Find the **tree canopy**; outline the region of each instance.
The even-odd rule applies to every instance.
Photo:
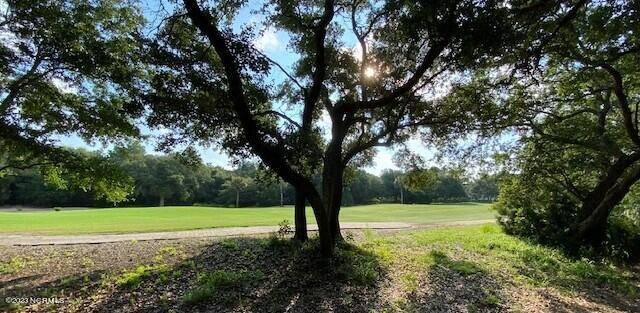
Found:
[[[267,1],[258,6],[267,26],[286,32],[298,59],[290,71],[251,44],[256,29],[251,25],[236,26],[236,13],[246,4],[242,2],[202,2],[186,0],[175,6],[176,12],[167,17],[149,46],[148,59],[154,73],[150,92],[144,98],[151,111],[150,124],[176,130],[165,136],[166,143],[186,142],[219,143],[232,154],[238,156],[256,155],[268,167],[303,194],[312,207],[319,227],[323,253],[329,254],[340,235],[338,218],[341,205],[345,168],[370,163],[375,147],[401,144],[413,134],[421,134],[425,142],[460,137],[469,131],[486,130],[502,116],[491,101],[469,101],[464,94],[467,83],[463,74],[483,66],[523,41],[516,29],[529,27],[547,13],[566,10],[566,6],[530,9],[528,20],[520,17],[524,4],[516,1],[507,5],[499,1],[449,1],[427,2],[401,1]],[[354,57],[347,36],[355,37],[361,54]],[[284,72],[285,80],[281,85],[269,79],[276,72]],[[321,186],[314,185],[312,178],[318,170],[322,178]],[[328,127],[321,126],[323,116],[328,118]],[[279,102],[287,105],[285,110],[278,109]],[[442,83],[451,85],[438,88]]]
[[[139,42],[136,38],[143,20],[137,9],[122,1],[21,1],[8,0],[5,11],[0,14],[0,29],[3,39],[0,45],[0,172],[39,166],[51,177],[60,172],[68,172],[67,177],[76,179],[74,183],[86,188],[98,190],[103,196],[115,201],[121,200],[129,188],[123,175],[103,160],[87,154],[79,154],[56,145],[58,136],[75,135],[85,140],[114,140],[139,135],[133,120],[142,112],[133,103],[131,90],[137,88]]]
[[[522,148],[516,156],[516,169],[520,174],[513,177],[501,192],[499,209],[503,216],[503,223],[511,232],[536,234],[548,241],[561,242],[579,247],[584,243],[600,248],[611,232],[607,230],[609,217],[640,178],[640,159],[638,129],[639,79],[640,50],[638,32],[640,28],[639,7],[634,1],[606,1],[589,3],[572,18],[541,50],[536,70],[525,75],[511,85],[508,99],[516,116],[514,123],[521,131]]]

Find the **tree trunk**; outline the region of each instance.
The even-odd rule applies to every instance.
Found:
[[[342,201],[343,179],[345,165],[342,158],[342,145],[345,134],[343,127],[340,123],[334,123],[332,130],[333,138],[327,147],[325,153],[323,167],[322,180],[323,203],[325,204],[327,211],[328,222],[331,239],[334,244],[342,239],[339,220],[339,215]]]
[[[588,218],[593,213],[596,208],[604,199],[607,193],[618,181],[624,174],[627,169],[633,165],[636,161],[640,160],[640,154],[633,154],[631,155],[621,157],[615,162],[611,166],[604,177],[602,177],[596,186],[586,197],[582,202],[582,206],[578,214],[578,220],[582,221]]]
[[[331,235],[329,225],[329,220],[326,209],[323,204],[322,199],[313,186],[308,186],[304,191],[305,197],[308,199],[313,211],[318,227],[318,232],[320,243],[320,250],[322,257],[328,258],[332,256],[334,251],[334,241]]]
[[[404,204],[404,197],[403,188],[401,184],[400,187],[400,203],[403,204]]]
[[[165,204],[165,200],[164,196],[160,196],[159,205],[160,206],[164,206]]]
[[[329,222],[330,232],[334,242],[342,240],[339,219],[339,215],[342,201],[343,181],[344,168],[340,164],[340,162],[333,162],[325,162],[324,167],[325,165],[323,176],[323,198],[327,211]]]
[[[296,189],[295,196],[295,210],[294,214],[295,224],[295,232],[294,239],[299,241],[304,242],[308,240],[307,228],[307,224],[305,208],[305,202],[306,200],[304,194]]]
[[[580,220],[573,228],[574,233],[573,236],[575,241],[587,243],[594,246],[600,246],[606,233],[606,229],[609,215],[618,204],[622,201],[629,191],[633,184],[640,180],[640,165],[633,167],[615,183],[612,187],[602,194],[600,200],[596,202],[585,203],[586,207],[592,208],[591,213],[585,218]],[[589,198],[590,201],[594,201],[597,199]]]
[[[239,206],[239,193],[241,192],[237,191],[236,192],[236,196],[235,207],[238,208]]]
[[[279,182],[280,192],[280,206],[283,207],[284,205],[284,197],[283,186],[282,181]],[[297,194],[296,192],[296,196],[297,198]]]

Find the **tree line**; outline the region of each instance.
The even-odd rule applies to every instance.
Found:
[[[125,146],[115,148],[105,157],[113,166],[124,171],[131,186],[129,193],[116,202],[112,202],[76,185],[64,175],[58,175],[54,181],[49,174],[33,169],[17,170],[0,178],[0,206],[54,207],[59,206],[83,207],[188,205],[213,205],[235,207],[292,205],[295,201],[295,192],[292,186],[278,179],[256,163],[243,163],[233,170],[204,164],[198,159],[188,158],[180,154],[156,155],[146,153],[144,148],[138,141]],[[398,170],[385,170],[379,177],[360,169],[351,170],[344,187],[343,205],[390,203],[421,203],[465,201],[491,201],[497,197],[498,190],[495,176],[483,175],[477,179],[470,180],[448,171],[431,168],[432,179],[415,187],[400,182],[405,173]]]

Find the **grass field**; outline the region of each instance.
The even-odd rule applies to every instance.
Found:
[[[120,208],[29,212],[0,212],[0,233],[67,234],[116,233],[184,230],[203,228],[276,225],[283,220],[293,221],[293,207],[245,208],[233,208],[186,206],[169,207]],[[405,222],[419,224],[432,224],[457,221],[486,220],[494,217],[489,204],[471,203],[460,203],[456,204],[408,205],[390,204],[344,207],[341,212],[341,222]],[[308,222],[313,223],[313,213],[308,209]]]

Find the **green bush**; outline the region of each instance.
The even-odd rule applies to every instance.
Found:
[[[622,214],[622,211],[628,210],[629,202],[639,203],[630,195],[626,201],[615,209],[609,220],[605,241],[601,247],[572,246],[570,228],[577,219],[577,213],[580,204],[565,193],[555,184],[550,182],[541,180],[535,181],[525,180],[518,176],[514,176],[502,181],[500,194],[494,208],[498,214],[498,222],[506,233],[536,240],[541,243],[561,247],[575,254],[585,256],[603,256],[626,262],[635,262],[640,260],[640,227],[636,218],[627,214]]]
[[[607,254],[619,260],[623,260],[636,261],[640,260],[640,227],[632,220],[623,216],[615,215],[610,217],[606,237],[605,247],[607,250]]]
[[[498,214],[498,222],[507,233],[532,238],[544,243],[562,244],[567,240],[569,226],[576,218],[578,205],[553,185],[538,184],[528,181],[524,181],[517,177],[512,177],[503,182],[498,200],[494,207]]]

